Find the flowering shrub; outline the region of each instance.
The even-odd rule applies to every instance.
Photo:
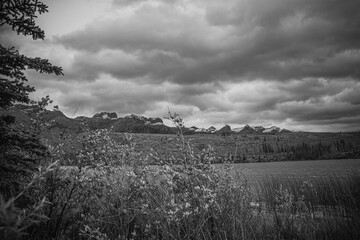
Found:
[[[299,236],[307,236],[307,238],[314,238],[315,236],[316,224],[314,220],[310,210],[307,206],[304,201],[306,197],[304,195],[306,191],[311,191],[312,185],[305,181],[303,183],[299,192],[300,194],[296,200],[294,195],[287,189],[280,185],[278,190],[275,191],[275,208],[273,212],[274,214],[277,230],[278,228],[278,234],[283,235],[284,239],[291,238],[295,238]]]
[[[231,193],[238,198],[231,201],[225,201],[229,197],[228,184],[235,179],[225,178],[210,165],[215,159],[212,148],[208,148],[199,153],[195,154],[190,144],[184,142],[184,138],[179,138],[178,146],[182,153],[182,159],[169,158],[159,166],[151,166],[147,164],[147,158],[136,152],[131,137],[127,138],[126,144],[120,144],[112,141],[110,129],[86,133],[80,138],[81,148],[76,154],[77,167],[64,169],[60,167],[47,176],[43,188],[39,190],[52,204],[45,210],[49,220],[43,234],[52,237],[61,234],[70,237],[80,236],[93,239],[181,239],[185,238],[204,239],[216,239],[227,236],[231,230],[234,239],[238,231],[233,231],[233,227],[222,232],[218,231],[219,227],[224,227],[225,219],[235,215],[236,207],[240,212],[239,204],[242,204],[241,211],[245,209],[250,190],[244,187],[237,189],[236,183],[232,183]],[[54,156],[64,162],[63,153],[57,148],[50,148]],[[242,223],[246,222],[244,213]],[[235,229],[241,226],[235,224]],[[237,199],[242,199],[238,204]]]
[[[111,130],[89,131],[71,140],[79,146],[71,158],[64,153],[64,144],[47,147],[51,155],[48,161],[53,163],[45,168],[41,168],[34,176],[33,181],[23,186],[23,190],[19,196],[6,200],[0,199],[0,231],[7,239],[32,238],[59,239],[219,239],[315,239],[318,233],[318,226],[312,205],[307,198],[315,195],[313,186],[305,181],[295,194],[282,184],[278,184],[256,200],[245,177],[240,174],[234,174],[229,163],[225,163],[216,170],[211,164],[217,161],[212,147],[205,148],[200,152],[193,151],[192,145],[185,141],[181,134],[182,120],[169,114],[180,133],[176,143],[182,157],[169,157],[160,161],[158,165],[148,165],[149,159],[158,157],[156,153],[146,157],[135,150],[135,143],[129,134],[122,143],[114,141]],[[17,207],[20,200],[33,202],[26,209]],[[62,166],[58,163],[76,163],[76,166]],[[261,208],[265,202],[266,212]]]

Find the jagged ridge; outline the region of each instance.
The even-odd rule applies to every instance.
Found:
[[[87,117],[81,116],[74,118],[70,118],[66,116],[60,111],[45,111],[39,116],[46,124],[51,131],[55,132],[59,131],[74,132],[78,132],[85,131],[85,126],[90,128],[91,130],[108,128],[115,132],[146,133],[157,133],[161,134],[176,133],[176,128],[165,125],[161,118],[149,118],[132,114],[124,117],[120,117],[114,112],[101,112],[96,114],[92,117]],[[199,128],[195,126],[189,127],[191,128],[184,127],[183,132],[185,134],[194,134],[198,133],[213,134],[219,134],[226,135],[235,133],[242,134],[273,134],[291,132],[291,131],[274,126],[267,128],[260,126],[253,127],[247,124],[244,127],[231,129],[230,125],[226,125],[218,130],[212,126],[208,128]],[[17,119],[17,121],[23,124],[30,124],[30,118],[35,117],[30,114],[31,110],[31,107],[22,105],[17,105],[10,111]]]

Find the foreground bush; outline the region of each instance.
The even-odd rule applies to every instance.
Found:
[[[284,181],[277,179],[260,183],[258,194],[252,193],[244,176],[232,174],[230,164],[224,164],[222,168],[216,170],[210,164],[216,160],[211,147],[199,153],[194,153],[191,146],[185,142],[181,134],[182,120],[176,116],[170,116],[180,132],[177,144],[182,157],[169,157],[159,166],[152,166],[147,163],[158,156],[154,153],[144,158],[142,154],[134,150],[135,144],[130,136],[123,144],[118,144],[109,137],[109,131],[105,130],[86,133],[78,139],[81,149],[75,153],[77,167],[65,167],[60,164],[68,162],[67,155],[62,152],[61,145],[48,148],[52,156],[47,167],[41,167],[29,183],[24,182],[22,190],[19,194],[6,199],[0,197],[0,229],[2,239],[345,239],[357,239],[359,232],[359,178],[352,177],[345,181],[339,179],[318,181],[312,183],[288,179]],[[21,208],[23,201],[32,202],[25,208]],[[336,189],[329,187],[338,184]]]
[[[258,200],[263,206],[268,223],[275,227],[271,229],[272,234],[279,234],[285,239],[360,239],[360,175],[354,173],[353,175],[345,176],[335,176],[318,178],[308,181],[287,175],[260,180],[258,186]]]

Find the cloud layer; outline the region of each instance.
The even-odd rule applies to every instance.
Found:
[[[86,114],[91,115],[99,111],[117,111],[120,115],[131,113],[164,116],[169,108],[182,114],[189,125],[210,126],[256,124],[270,125],[274,124],[294,129],[320,131],[358,130],[360,117],[360,14],[360,2],[356,0],[341,1],[335,0],[225,0],[198,0],[194,1],[180,0],[139,0],[135,1],[119,0],[102,2],[100,13],[89,11],[93,16],[87,15],[82,25],[67,29],[62,25],[59,35],[52,29],[56,22],[61,25],[61,19],[52,18],[53,22],[47,24],[45,15],[41,20],[44,30],[53,33],[45,42],[32,42],[10,33],[2,34],[1,41],[19,46],[24,53],[49,58],[53,63],[63,66],[65,77],[41,76],[32,72],[27,73],[40,94],[50,92],[66,113]],[[54,10],[57,17],[61,11],[67,12],[65,6],[52,9],[49,1],[51,15]],[[94,0],[91,4],[101,4]]]

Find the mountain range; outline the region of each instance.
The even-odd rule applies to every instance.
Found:
[[[101,112],[96,114],[92,117],[79,116],[75,118],[70,118],[66,116],[60,111],[53,111],[45,110],[39,115],[39,119],[45,123],[49,131],[58,131],[75,132],[77,133],[85,131],[86,127],[92,130],[108,128],[115,132],[142,133],[172,134],[177,132],[176,128],[165,125],[161,118],[149,118],[132,114],[124,117],[118,117],[117,113],[113,112]],[[244,127],[232,129],[228,124],[218,130],[212,126],[208,128],[200,128],[195,126],[183,128],[183,134],[218,134],[227,135],[235,133],[242,134],[275,134],[289,132],[291,131],[274,126],[267,128],[260,126],[255,126],[245,125]],[[6,114],[16,116],[16,121],[24,126],[31,123],[31,119],[35,117],[33,113],[33,107],[24,105],[15,105],[13,108],[0,114]]]

